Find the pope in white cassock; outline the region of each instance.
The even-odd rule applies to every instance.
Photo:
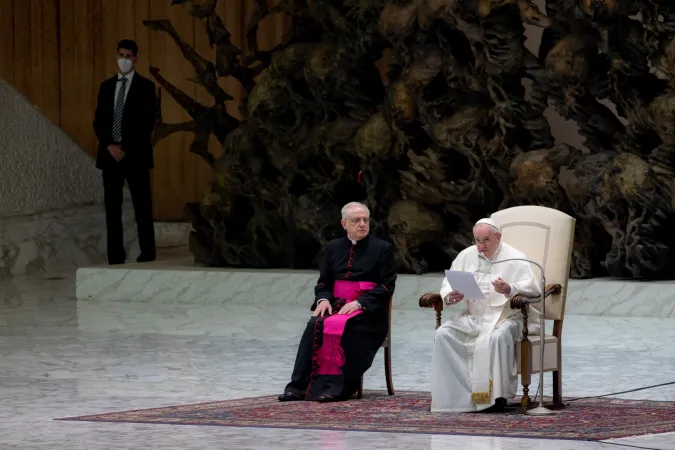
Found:
[[[452,314],[448,320],[436,330],[433,355],[431,381],[432,401],[431,412],[471,412],[483,410],[495,405],[501,406],[516,395],[518,384],[516,360],[516,343],[521,340],[523,323],[521,311],[510,307],[510,298],[519,292],[532,297],[540,294],[540,286],[528,262],[513,261],[492,265],[493,262],[514,258],[526,258],[525,254],[501,241],[501,230],[492,219],[480,219],[473,229],[475,245],[463,250],[452,263],[451,270],[472,272],[477,283],[487,300],[466,300],[466,309]],[[439,294],[447,306],[463,301],[464,295],[454,291],[445,277]],[[531,323],[538,324],[540,315],[534,308],[530,308]],[[527,327],[530,333],[538,332],[538,325]],[[479,258],[481,253],[486,259]]]

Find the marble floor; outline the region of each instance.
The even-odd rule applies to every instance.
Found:
[[[635,437],[599,443],[591,442],[429,435],[126,424],[53,421],[60,417],[279,393],[287,381],[307,310],[296,306],[270,308],[243,304],[182,304],[76,301],[74,274],[61,279],[22,277],[0,280],[0,450],[9,449],[274,449],[471,449],[566,450],[636,448],[675,449],[675,433]],[[564,333],[564,395],[570,397],[607,394],[675,380],[675,352],[669,344],[675,340],[675,319],[617,318],[590,316],[567,316]],[[395,311],[393,319],[394,385],[400,390],[428,390],[434,315],[430,311],[411,308]],[[675,400],[675,385],[629,393],[618,397],[640,399]],[[366,377],[366,388],[385,388],[380,355]]]

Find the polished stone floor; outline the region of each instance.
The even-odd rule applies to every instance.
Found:
[[[63,279],[21,278],[0,281],[0,449],[71,449],[75,450],[124,449],[439,449],[538,449],[555,450],[635,448],[675,449],[675,433],[636,437],[603,443],[457,436],[152,425],[53,421],[53,418],[278,393],[288,380],[299,335],[308,310],[294,306],[179,304],[76,301],[74,274]],[[564,395],[570,397],[606,394],[675,380],[675,319],[617,318],[589,316],[567,316],[564,333]],[[393,321],[394,385],[400,390],[428,390],[434,315],[430,311],[410,308],[395,311]],[[619,395],[624,398],[675,400],[675,385]],[[380,355],[366,377],[366,388],[385,388]]]

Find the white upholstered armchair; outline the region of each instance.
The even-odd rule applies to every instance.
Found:
[[[554,209],[537,206],[518,206],[493,213],[491,217],[502,229],[502,240],[526,254],[528,258],[544,266],[546,284],[545,309],[547,321],[553,321],[553,333],[545,336],[544,372],[552,372],[553,380],[553,402],[557,404],[562,402],[561,338],[574,235],[575,219],[566,214]],[[526,409],[529,405],[529,386],[531,382],[531,375],[540,372],[540,337],[528,334],[527,326],[523,328],[523,338],[517,351],[518,367],[523,387],[522,408]],[[436,309],[436,328],[440,327],[443,304],[439,294],[423,294],[419,301],[420,306]],[[521,309],[527,325],[529,304],[522,301],[522,297],[517,295],[511,301],[512,307]],[[533,270],[536,276],[540,275],[539,269],[533,265]],[[541,305],[534,303],[535,308],[541,312]]]

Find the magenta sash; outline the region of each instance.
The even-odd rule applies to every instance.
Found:
[[[320,375],[341,375],[341,368],[345,363],[345,358],[343,350],[340,343],[347,321],[352,318],[362,313],[361,309],[352,313],[340,315],[335,310],[333,315],[323,320],[323,342],[317,353],[318,367],[317,373]],[[372,282],[358,282],[341,280],[335,282],[333,292],[334,298],[343,298],[347,300],[345,304],[356,300],[361,295],[377,286],[377,284]]]

